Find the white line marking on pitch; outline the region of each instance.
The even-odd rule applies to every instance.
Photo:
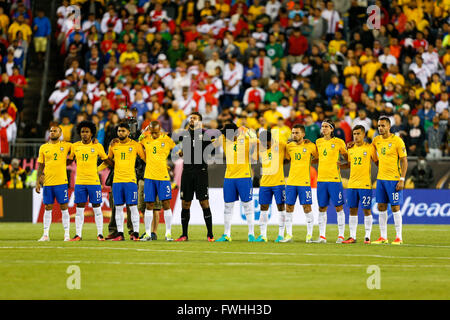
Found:
[[[335,253],[337,254],[329,253],[301,253],[265,252],[243,252],[235,251],[237,252],[229,251],[198,251],[192,250],[150,249],[142,248],[120,247],[80,247],[82,246],[64,247],[59,246],[55,247],[46,246],[41,247],[37,246],[32,246],[18,247],[11,246],[7,247],[0,247],[0,249],[83,249],[92,250],[90,249],[99,250],[132,250],[142,252],[162,252],[185,253],[193,253],[216,254],[227,254],[250,255],[278,255],[301,256],[335,256],[358,257],[386,258],[391,259],[427,259],[446,260],[450,260],[450,257],[434,257],[430,256],[426,257],[422,256],[392,256],[368,254],[355,254]]]
[[[104,264],[127,265],[168,265],[179,266],[179,262],[133,262],[111,261],[83,261],[79,260],[69,261],[57,261],[35,260],[0,260],[0,264],[45,264],[49,265],[56,264]],[[256,262],[221,262],[220,265],[235,266],[289,266],[300,267],[302,266],[307,267],[311,266],[316,267],[367,267],[367,264],[338,264],[316,263],[268,263],[264,262],[260,263]],[[403,264],[399,265],[385,264],[381,264],[380,267],[393,267],[397,268],[401,267],[410,268],[418,268],[422,267],[433,268],[450,268],[450,265],[417,265]],[[217,266],[217,263],[199,262],[183,262],[183,264],[194,265]]]

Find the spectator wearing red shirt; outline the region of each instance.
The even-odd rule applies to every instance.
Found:
[[[23,75],[20,74],[18,66],[14,66],[13,69],[13,75],[9,77],[9,79],[14,85],[14,94],[13,99],[19,113],[23,110],[24,93],[24,89],[28,86],[26,79]]]
[[[351,80],[352,82],[348,89],[349,93],[350,96],[355,103],[357,103],[361,102],[361,94],[364,92],[363,87],[360,82],[359,82],[357,77],[353,75],[352,77],[351,75]]]
[[[300,29],[296,28],[295,28],[288,40],[288,52],[287,63],[289,64],[293,64],[299,62],[301,62],[301,59],[308,49],[308,43],[307,38],[303,36],[300,32]]]
[[[292,109],[290,113],[290,115],[285,121],[285,125],[292,129],[295,124],[303,124],[304,121],[302,116],[297,116],[297,114],[296,110]]]

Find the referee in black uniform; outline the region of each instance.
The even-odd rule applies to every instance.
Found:
[[[212,217],[209,203],[208,184],[208,166],[204,158],[204,151],[214,140],[202,126],[201,122],[202,118],[201,114],[197,112],[192,112],[189,119],[189,126],[187,131],[180,137],[182,148],[179,154],[184,159],[183,171],[181,179],[180,197],[182,201],[181,221],[183,233],[176,241],[188,241],[188,227],[190,216],[190,209],[194,194],[199,201],[202,208],[205,222],[207,229],[207,239],[211,242],[215,240],[213,236],[212,227]]]

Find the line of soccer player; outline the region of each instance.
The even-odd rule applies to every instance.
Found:
[[[213,238],[209,203],[203,202],[205,219],[208,229],[208,241],[226,242],[231,240],[231,224],[234,202],[241,199],[249,230],[248,242],[267,242],[268,210],[274,196],[279,214],[279,233],[275,242],[293,242],[292,228],[293,214],[297,197],[302,206],[306,219],[307,231],[306,242],[326,243],[327,208],[331,200],[337,211],[338,233],[337,243],[355,243],[358,220],[357,213],[360,202],[364,211],[365,243],[369,243],[372,226],[371,204],[372,200],[371,162],[378,164],[376,195],[379,213],[380,237],[371,243],[378,244],[388,243],[387,230],[387,204],[391,203],[396,231],[396,237],[392,244],[402,244],[402,220],[400,208],[407,166],[406,149],[402,140],[390,132],[390,120],[382,116],[378,122],[379,134],[371,144],[364,142],[365,134],[364,126],[353,127],[353,142],[346,146],[344,141],[333,136],[335,127],[332,121],[326,120],[321,124],[322,137],[314,143],[304,139],[305,129],[301,124],[293,127],[291,140],[287,142],[272,136],[271,131],[262,131],[258,139],[253,132],[244,127],[237,128],[233,122],[224,126],[220,138],[212,141],[215,146],[222,145],[227,165],[223,187],[225,207],[224,212],[224,234],[217,241]],[[110,240],[123,241],[124,205],[130,208],[133,229],[130,240],[150,241],[153,207],[157,195],[162,202],[166,227],[165,240],[172,241],[171,230],[172,212],[170,208],[172,193],[169,175],[167,169],[167,158],[176,144],[171,138],[162,132],[158,122],[153,122],[146,128],[137,142],[129,138],[130,130],[128,123],[121,123],[118,127],[118,139],[112,142],[107,156],[102,145],[95,141],[96,127],[90,122],[84,121],[77,126],[82,140],[73,144],[60,141],[61,131],[57,126],[50,128],[50,141],[41,146],[39,153],[38,182],[44,174],[43,201],[46,209],[43,218],[44,234],[38,241],[48,241],[54,199],[60,204],[65,235],[64,241],[81,241],[85,206],[89,198],[94,210],[98,234],[97,239],[103,241],[103,217],[100,206],[102,199],[98,172],[107,167],[114,168],[114,175],[112,189],[118,233]],[[260,225],[261,235],[256,239],[254,233],[254,212],[252,198],[252,185],[251,162],[259,157],[262,167],[259,201],[261,206]],[[66,162],[77,161],[77,174],[75,187],[76,219],[76,236],[70,239],[70,219],[68,211],[68,192]],[[146,162],[144,192],[146,207],[144,215],[145,233],[139,237],[140,218],[137,207],[138,195],[135,167],[137,155]],[[319,208],[319,239],[312,241],[313,228],[312,195],[310,180],[310,163],[318,163],[317,195]],[[340,170],[350,168],[347,198],[350,209],[349,225],[350,237],[345,241],[344,236],[345,229],[344,196]],[[186,209],[183,205],[182,220],[184,233],[177,241],[187,241]],[[191,117],[192,130],[199,127],[201,116],[195,113]],[[290,162],[289,176],[285,182],[283,166],[285,159]],[[186,201],[190,204],[194,191],[199,199],[199,189],[181,187],[193,194]],[[202,196],[201,201],[208,200],[207,187],[201,188]],[[98,158],[104,162],[97,168]],[[40,182],[35,190],[40,193]],[[339,161],[342,155],[344,162]]]

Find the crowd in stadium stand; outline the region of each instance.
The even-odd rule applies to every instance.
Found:
[[[193,111],[201,112],[205,127],[216,128],[230,120],[258,131],[270,128],[288,139],[292,125],[300,123],[306,126],[306,138],[314,142],[320,134],[320,123],[327,117],[336,122],[335,136],[348,142],[352,139],[351,128],[359,124],[366,128],[369,142],[377,133],[377,120],[381,114],[391,118],[392,132],[404,139],[409,155],[435,159],[450,155],[449,138],[450,40],[450,1],[408,0],[379,1],[249,0],[201,0],[71,1],[63,0],[57,11],[57,40],[64,59],[64,72],[49,100],[55,121],[61,125],[64,140],[79,141],[75,128],[78,122],[88,118],[98,125],[98,140],[107,147],[116,134],[117,123],[126,116],[134,115],[143,129],[152,120],[159,120],[163,129],[169,133],[186,125],[186,117]],[[368,25],[367,7],[373,3],[380,8],[380,26]],[[81,20],[77,21],[70,4],[81,7]]]
[[[10,145],[15,141],[17,133],[17,121],[24,107],[24,95],[28,84],[24,74],[27,61],[27,55],[31,46],[31,40],[34,39],[34,47],[36,52],[40,53],[39,44],[44,41],[38,39],[44,38],[47,39],[51,33],[51,28],[49,19],[44,16],[43,11],[39,12],[37,16],[33,18],[29,0],[21,1],[12,1],[0,1],[0,71],[1,75],[0,84],[0,155],[8,155],[10,150]]]

